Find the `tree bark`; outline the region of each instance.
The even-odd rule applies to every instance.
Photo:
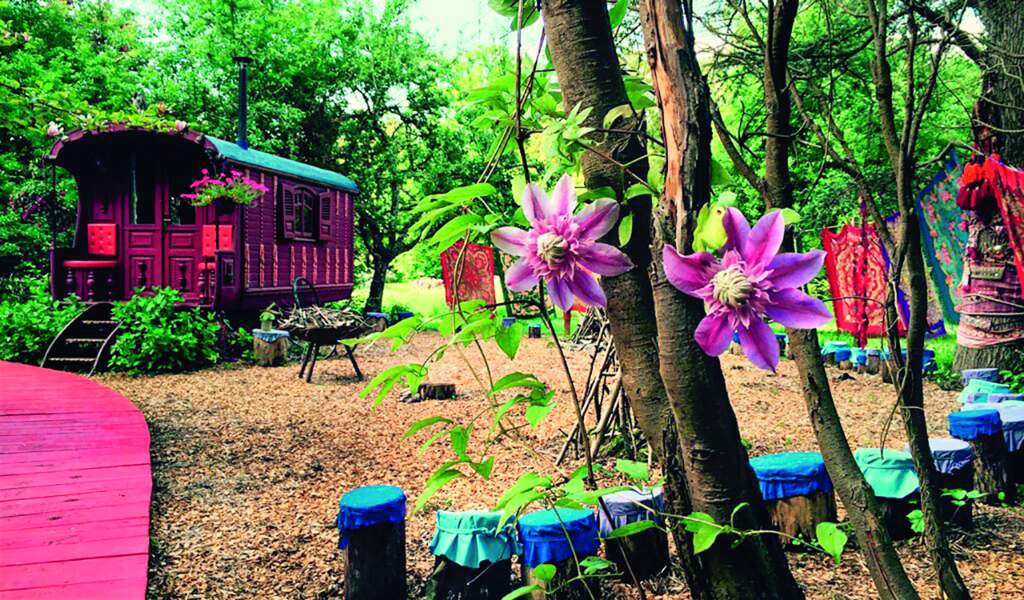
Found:
[[[658,329],[660,369],[680,437],[683,465],[689,484],[693,509],[707,513],[719,523],[733,522],[739,529],[769,528],[770,521],[745,449],[741,445],[737,421],[729,401],[719,360],[706,355],[696,344],[693,334],[704,313],[700,300],[682,295],[666,281],[661,257],[662,246],[671,242],[685,252],[692,246],[692,228],[698,209],[709,200],[711,127],[709,91],[699,68],[693,46],[692,15],[685,14],[679,0],[641,0],[640,7],[647,57],[662,115],[663,138],[666,146],[666,188],[655,212],[651,278]],[[753,536],[731,549],[731,540],[721,538],[699,557],[715,598],[803,598],[803,594],[791,574],[776,536]],[[732,513],[744,501],[750,507]]]
[[[920,483],[920,502],[923,515],[925,542],[935,567],[942,592],[953,600],[970,598],[970,594],[960,574],[945,537],[939,505],[940,490],[937,485],[937,471],[930,451],[923,399],[923,360],[924,340],[927,329],[927,283],[918,220],[915,216],[914,179],[916,167],[916,137],[938,75],[938,62],[933,62],[927,86],[919,98],[914,79],[915,54],[917,50],[917,17],[912,11],[907,14],[906,47],[908,87],[903,99],[901,128],[897,129],[888,43],[891,34],[887,1],[868,0],[866,6],[873,33],[873,52],[871,68],[881,131],[896,181],[897,202],[902,218],[896,253],[890,273],[891,286],[886,301],[889,343],[896,369],[894,381],[908,442]],[[907,361],[902,358],[895,291],[899,284],[905,259],[909,276],[909,315],[906,336]],[[940,44],[938,57],[946,49]]]
[[[393,259],[388,256],[380,254],[372,254],[372,266],[373,270],[367,300],[364,306],[364,312],[377,312],[381,311],[383,295],[386,282],[387,273],[390,265]]]
[[[985,153],[998,152],[1007,164],[1024,168],[1024,84],[1024,12],[1017,0],[977,0],[977,12],[985,28],[986,46],[978,62],[983,68],[982,91],[976,107],[975,145]],[[975,257],[965,263],[965,278],[971,278],[970,263],[1000,265],[1004,268],[1003,281],[999,283],[1000,299],[1010,303],[1005,308],[1007,315],[992,315],[991,304],[973,307],[968,297],[961,305],[961,328],[971,328],[977,332],[974,337],[987,339],[987,344],[958,345],[954,366],[958,370],[974,368],[991,368],[1014,369],[1024,366],[1024,341],[1015,338],[1024,327],[1024,317],[1018,307],[1024,306],[1012,253],[1006,251],[1002,220],[998,210],[970,213],[968,217]]]
[[[678,438],[659,370],[658,345],[651,286],[646,274],[650,264],[650,202],[641,196],[630,201],[628,208],[633,217],[633,232],[629,242],[623,249],[636,267],[618,277],[603,277],[601,283],[608,299],[607,314],[622,372],[623,389],[641,429],[666,474],[666,500],[670,513],[687,514],[692,510],[686,481],[678,454]],[[611,109],[629,102],[625,89],[607,13],[607,4],[602,0],[544,0],[542,6],[547,42],[566,105],[593,108],[586,125],[600,128],[605,114]],[[587,189],[611,187],[619,197],[634,179],[628,176],[621,165],[630,165],[630,171],[643,181],[647,173],[646,149],[641,137],[644,125],[640,119],[632,117],[615,129],[637,129],[637,134],[616,133],[594,134],[588,140],[598,151],[583,154],[582,168]],[[678,526],[672,532],[692,597],[704,598],[706,585],[695,564],[689,539]]]

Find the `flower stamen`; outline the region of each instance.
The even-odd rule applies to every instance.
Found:
[[[745,274],[737,268],[730,268],[719,271],[711,280],[714,298],[722,304],[731,308],[736,308],[744,304],[753,295],[754,286]]]
[[[557,234],[548,232],[540,235],[537,239],[537,255],[548,264],[552,268],[559,264],[566,255],[568,251],[569,244],[563,237]]]

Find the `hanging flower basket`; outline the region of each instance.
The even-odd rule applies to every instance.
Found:
[[[201,171],[203,177],[190,185],[192,193],[182,194],[182,198],[190,200],[193,206],[199,207],[213,205],[218,214],[227,214],[234,205],[249,205],[257,198],[269,191],[267,187],[256,181],[249,178],[239,171],[233,170],[227,176],[219,177],[211,177],[207,169]]]

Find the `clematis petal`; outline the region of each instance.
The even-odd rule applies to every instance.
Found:
[[[525,258],[521,258],[513,264],[506,273],[506,284],[511,290],[520,292],[530,290],[538,285],[539,279],[530,266]]]
[[[695,331],[695,340],[704,352],[711,356],[718,356],[725,352],[731,342],[733,330],[729,316],[725,310],[707,314],[698,325]]]
[[[712,255],[705,252],[696,253],[684,256],[679,254],[673,246],[665,245],[663,249],[663,260],[666,276],[671,284],[682,292],[691,295],[696,295],[695,291],[707,285],[711,278],[718,269],[718,260]]]
[[[580,227],[579,234],[582,239],[593,240],[599,239],[609,232],[615,225],[618,219],[619,207],[615,200],[607,198],[602,198],[589,203],[580,213],[575,216],[574,220]]]
[[[605,307],[607,302],[605,294],[595,278],[581,269],[577,269],[569,283],[569,288],[573,294],[577,297],[585,304],[589,306],[596,306]]]
[[[491,234],[491,240],[493,244],[505,253],[515,256],[525,256],[527,252],[527,248],[528,232],[522,230],[515,227],[502,227],[494,230]]]
[[[531,224],[535,225],[545,219],[548,215],[548,200],[546,195],[540,187],[535,184],[528,184],[523,193],[522,204],[524,215]]]
[[[574,295],[566,280],[558,279],[552,279],[547,281],[548,285],[547,287],[553,303],[558,307],[566,311],[570,309],[574,302]]]
[[[614,276],[627,272],[634,266],[629,257],[615,247],[607,244],[595,242],[583,248],[579,254],[579,264],[588,270],[599,275]]]
[[[772,293],[770,302],[766,308],[766,313],[769,318],[785,326],[800,329],[811,329],[819,327],[831,320],[832,316],[823,302],[806,294],[796,288],[786,288]]]
[[[550,210],[549,214],[564,215],[572,215],[575,210],[577,204],[576,195],[572,178],[568,175],[563,175],[556,185],[553,191],[553,196],[550,200]]]
[[[750,234],[750,227],[746,219],[740,211],[734,208],[728,207],[723,218],[723,226],[726,232],[727,240],[721,249],[722,253],[734,249],[739,250],[743,247]]]
[[[749,266],[763,266],[769,264],[776,256],[783,240],[785,229],[784,219],[781,211],[772,211],[761,218],[754,227],[741,248],[741,253]]]
[[[757,367],[775,372],[779,359],[779,347],[775,334],[767,323],[756,317],[746,327],[741,326],[738,331],[741,346],[745,355]]]
[[[767,268],[771,271],[768,278],[776,288],[793,288],[803,285],[813,279],[822,269],[826,253],[820,250],[814,250],[804,253],[786,253],[778,254],[769,264]]]

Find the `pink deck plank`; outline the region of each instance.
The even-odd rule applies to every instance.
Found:
[[[0,600],[63,598],[145,598],[147,576],[151,479],[148,429],[141,413],[128,399],[82,376],[0,361],[0,459]]]

